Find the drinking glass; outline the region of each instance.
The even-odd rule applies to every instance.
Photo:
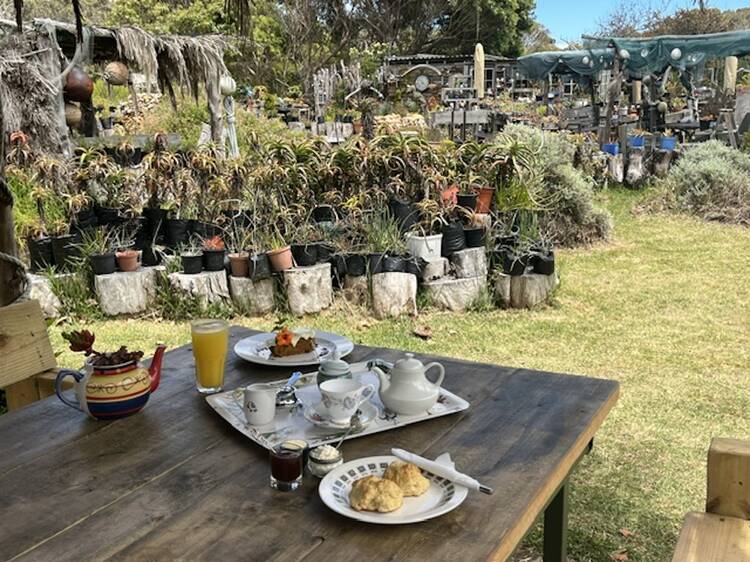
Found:
[[[271,471],[270,480],[271,487],[280,491],[295,491],[300,485],[302,480],[303,468],[304,447],[292,442],[285,442],[270,450],[270,467]]]
[[[215,319],[200,319],[191,322],[191,333],[196,372],[196,384],[199,392],[205,394],[221,392],[224,380],[225,364],[228,347],[229,327],[227,321]]]

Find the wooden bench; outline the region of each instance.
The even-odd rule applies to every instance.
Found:
[[[55,356],[49,338],[45,321],[38,301],[32,300],[22,303],[0,308],[0,388],[4,388],[8,410],[15,410],[41,399],[54,394],[54,381],[57,373]],[[73,384],[69,381],[66,388]]]
[[[708,455],[706,513],[692,512],[687,514],[678,541],[672,562],[750,562],[750,442],[733,439],[713,438]]]

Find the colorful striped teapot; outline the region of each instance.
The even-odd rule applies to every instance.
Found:
[[[134,414],[144,407],[150,396],[159,386],[162,360],[166,346],[158,345],[149,368],[145,368],[140,361],[134,360],[116,365],[96,366],[87,361],[82,371],[62,370],[58,373],[55,383],[55,391],[60,400],[67,405],[82,411],[94,419],[109,420]],[[62,383],[67,376],[72,376],[75,380],[75,391],[76,401],[71,400],[63,394]]]

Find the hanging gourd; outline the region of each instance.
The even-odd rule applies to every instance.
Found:
[[[104,78],[110,85],[119,86],[123,86],[127,85],[129,77],[129,69],[125,64],[119,61],[114,61],[107,64],[104,70]]]
[[[92,79],[80,68],[76,66],[71,69],[67,76],[64,91],[66,100],[78,102],[86,102],[90,100],[94,89],[94,85]]]
[[[236,90],[236,83],[234,79],[229,75],[223,75],[220,80],[220,91],[223,96],[231,96]]]

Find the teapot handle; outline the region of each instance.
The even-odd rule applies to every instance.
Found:
[[[63,393],[62,384],[65,377],[70,376],[74,377],[76,383],[80,382],[85,375],[79,371],[71,370],[60,370],[57,374],[55,381],[55,392],[58,398],[65,404],[78,410],[83,411],[80,405],[77,401],[75,402],[67,398]]]
[[[445,370],[442,364],[435,362],[427,364],[424,368],[425,378],[428,371],[433,368],[439,368],[439,374],[436,381],[432,383],[439,388],[443,381],[445,374]]]

